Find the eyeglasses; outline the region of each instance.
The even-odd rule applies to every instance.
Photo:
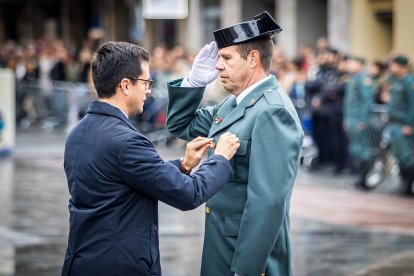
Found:
[[[145,82],[145,90],[150,90],[152,86],[153,82],[154,81],[149,79],[135,78],[131,78],[129,79],[135,80],[139,80]]]

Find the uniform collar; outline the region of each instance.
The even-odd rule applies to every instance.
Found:
[[[255,83],[247,88],[239,94],[236,98],[237,105],[252,91],[261,84],[266,81],[270,79],[271,77],[271,75],[268,75],[268,76]]]

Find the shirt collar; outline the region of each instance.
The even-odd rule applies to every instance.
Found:
[[[118,109],[124,114],[127,119],[129,119],[128,115],[121,109],[117,107],[116,108]]]
[[[237,105],[252,91],[261,84],[272,77],[270,76],[272,75],[268,75],[268,76],[257,82],[247,88],[239,94],[236,98]]]

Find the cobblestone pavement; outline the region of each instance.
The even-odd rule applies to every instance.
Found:
[[[396,184],[391,181],[379,189],[370,193],[355,190],[348,184],[350,180],[347,175],[333,176],[326,172],[313,173],[300,171],[292,198],[292,211],[293,268],[296,275],[414,275],[414,199],[397,197],[392,192]],[[68,226],[68,217],[67,206],[68,196],[62,158],[65,133],[18,132],[17,139],[17,146],[13,157],[0,160],[0,275],[37,276],[59,275],[66,246]],[[160,245],[163,274],[167,276],[188,276],[199,275],[204,221],[204,211],[203,207],[187,212],[182,212],[160,203]],[[181,141],[169,147],[157,147],[165,160],[179,157],[184,151]]]

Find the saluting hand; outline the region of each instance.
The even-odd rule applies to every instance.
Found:
[[[192,87],[204,87],[211,82],[217,78],[219,71],[215,67],[218,61],[218,48],[217,43],[214,41],[209,44],[204,46],[197,55],[193,63],[191,71],[190,71],[188,80]]]

